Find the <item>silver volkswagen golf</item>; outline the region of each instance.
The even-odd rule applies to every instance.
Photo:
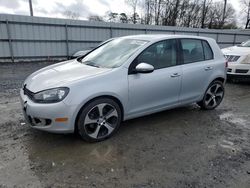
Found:
[[[31,74],[25,81],[20,93],[22,106],[25,118],[33,128],[46,131],[60,133],[67,133],[78,132],[84,140],[92,142],[104,140],[114,134],[118,129],[122,121],[193,103],[197,103],[202,109],[210,110],[216,108],[222,101],[224,94],[224,85],[226,77],[226,61],[215,40],[203,37],[170,35],[137,35],[117,38],[96,48],[85,55],[74,60],[66,61],[46,67]]]

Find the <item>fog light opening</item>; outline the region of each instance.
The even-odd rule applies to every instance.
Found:
[[[52,121],[49,119],[45,119],[45,125],[50,125]]]

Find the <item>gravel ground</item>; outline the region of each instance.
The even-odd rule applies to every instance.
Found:
[[[250,83],[227,84],[225,97],[223,102],[215,111],[202,111],[195,105],[180,108],[166,111],[145,117],[124,122],[117,134],[108,140],[103,142],[90,144],[83,141],[76,135],[63,135],[51,134],[34,130],[24,123],[18,97],[19,89],[25,77],[34,71],[47,65],[47,63],[22,63],[18,64],[0,64],[0,71],[0,187],[99,187],[103,188],[120,187],[145,188],[150,187],[167,187],[171,188],[194,187],[213,187],[218,188],[223,187],[250,188]]]

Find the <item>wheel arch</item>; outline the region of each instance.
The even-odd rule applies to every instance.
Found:
[[[76,134],[77,130],[77,122],[79,118],[80,114],[85,107],[90,103],[95,100],[102,98],[108,98],[114,100],[119,106],[121,110],[122,117],[121,118],[123,122],[124,116],[124,108],[122,103],[117,97],[110,95],[100,95],[102,96],[97,96],[88,100],[88,101],[81,106],[80,110],[78,110],[74,123],[74,131]]]
[[[219,81],[223,83],[224,85],[226,81],[225,77],[224,79],[223,76],[218,76],[218,77],[211,79],[213,80],[209,79],[212,80],[208,82],[208,85],[205,85],[203,89],[203,91],[200,96],[198,102],[203,99],[204,95],[210,84],[214,82],[215,81]]]
[[[215,81],[219,81],[223,83],[224,85],[226,80],[226,79],[221,76],[219,76],[209,82],[208,84],[204,89],[202,96],[203,97],[206,91],[212,82],[213,83]]]
[[[226,80],[226,79],[222,77],[218,77],[214,79],[211,83],[215,81],[219,81],[223,83],[224,84]]]

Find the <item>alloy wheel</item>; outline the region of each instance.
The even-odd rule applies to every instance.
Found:
[[[106,137],[112,133],[118,124],[118,113],[115,107],[110,104],[106,103],[103,103],[95,105],[92,109],[88,111],[84,120],[84,128],[88,136],[94,139],[101,139],[105,137]]]
[[[215,84],[212,84],[209,88],[206,93],[204,102],[206,106],[208,109],[212,109],[218,106],[221,102],[223,98],[224,94],[224,90],[222,85],[218,83],[213,83]]]

